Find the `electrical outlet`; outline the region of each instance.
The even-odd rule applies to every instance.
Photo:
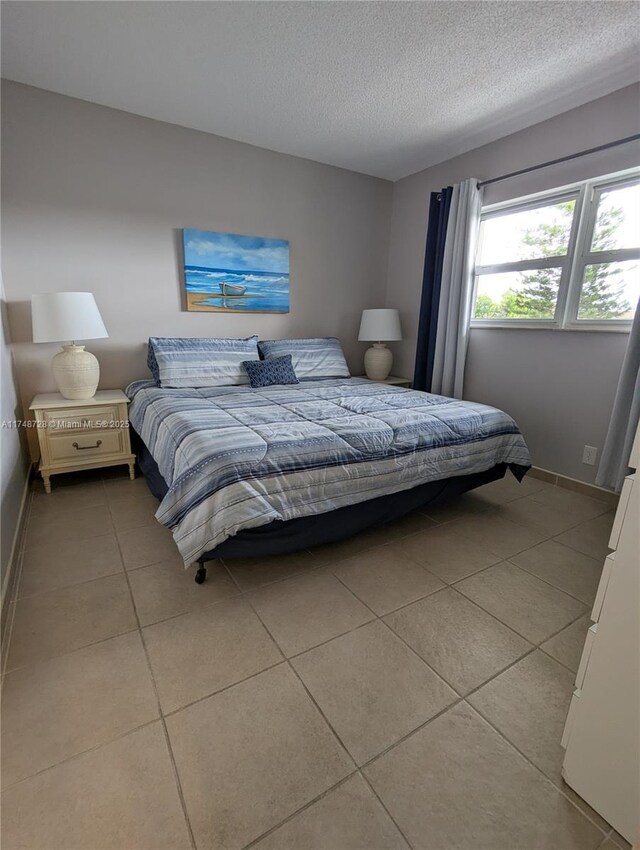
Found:
[[[596,463],[597,454],[598,450],[596,447],[585,445],[583,450],[582,463],[588,465],[594,466]]]

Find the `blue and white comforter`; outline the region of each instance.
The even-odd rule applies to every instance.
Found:
[[[530,454],[515,422],[506,413],[489,406],[352,378],[305,382],[295,386],[275,386],[256,389],[240,386],[193,389],[160,389],[151,381],[136,381],[128,387],[131,423],[150,451],[169,488],[155,516],[171,530],[186,565],[241,530],[281,520],[316,514],[417,486],[427,482],[484,471],[499,463],[530,466]]]

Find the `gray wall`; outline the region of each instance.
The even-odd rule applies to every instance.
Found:
[[[145,339],[151,335],[184,336],[232,336],[258,333],[262,338],[334,334],[342,340],[352,370],[361,371],[364,346],[356,342],[361,309],[384,305],[392,183],[118,111],[6,81],[2,86],[3,174],[3,269],[21,395],[27,406],[34,392],[55,390],[48,363],[59,346],[31,344],[29,296],[33,293],[61,290],[88,290],[94,293],[111,337],[86,345],[101,360],[101,388],[123,387],[132,379],[147,376]],[[188,313],[183,310],[178,229],[189,227],[290,239],[291,313],[286,315]]]
[[[413,369],[429,192],[469,176],[486,178],[637,132],[639,85],[628,88],[412,176],[395,184],[171,125],[160,123],[6,81],[3,85],[3,269],[20,394],[27,407],[33,393],[54,389],[48,362],[58,347],[31,344],[29,296],[34,292],[84,288],[95,293],[111,336],[88,346],[101,360],[103,387],[117,387],[146,374],[144,342],[149,335],[224,336],[258,333],[264,337],[334,334],[341,338],[353,371],[361,371],[363,346],[356,339],[361,308],[386,305],[400,307],[406,340],[395,346],[395,373],[411,376]],[[465,396],[504,407],[518,419],[531,447],[536,465],[593,482],[596,469],[580,464],[583,444],[601,448],[627,336],[611,333],[512,330],[475,330],[471,333]],[[286,238],[291,242],[291,312],[288,316],[196,314],[183,311],[180,275],[179,229],[185,226]],[[633,166],[638,158],[628,146],[496,185],[487,190],[488,203]]]
[[[592,483],[597,469],[580,463],[584,444],[602,447],[626,343],[627,334],[577,331],[474,329],[471,334],[465,377],[465,397],[503,407],[518,420],[532,451],[534,465]],[[386,304],[401,309],[404,342],[395,346],[394,373],[413,375],[413,371],[430,192],[472,176],[485,179],[638,133],[640,85],[627,88],[394,183]],[[638,146],[628,145],[486,187],[486,204],[544,190],[638,165]]]
[[[0,578],[1,598],[4,603],[10,560],[24,494],[28,467],[26,457],[24,433],[16,429],[4,428],[0,434],[0,481],[1,503],[0,564]],[[13,374],[13,364],[6,324],[5,295],[1,289],[0,308],[1,312],[0,331],[0,417],[5,423],[21,418]]]

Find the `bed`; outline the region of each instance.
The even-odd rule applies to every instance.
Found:
[[[204,581],[206,560],[283,553],[341,539],[367,527],[397,518],[421,506],[438,503],[502,476],[509,470],[521,481],[531,463],[526,443],[512,417],[494,407],[352,378],[337,378],[255,389],[248,386],[160,389],[154,381],[135,381],[126,390],[131,400],[130,417],[138,463],[153,494],[161,501],[155,518],[170,529],[186,566],[198,562],[196,581]]]

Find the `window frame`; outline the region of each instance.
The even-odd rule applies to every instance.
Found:
[[[640,183],[640,167],[623,171],[514,199],[482,207],[480,221],[576,199],[566,254],[530,260],[524,260],[481,266],[475,263],[471,308],[470,328],[507,328],[621,332],[629,333],[633,320],[617,319],[577,319],[585,267],[591,264],[640,259],[640,248],[623,248],[600,252],[591,250],[600,197],[607,190]],[[478,282],[481,275],[518,271],[536,270],[543,268],[561,268],[554,318],[537,319],[525,318],[473,318],[478,290]],[[475,252],[478,257],[480,241]]]

